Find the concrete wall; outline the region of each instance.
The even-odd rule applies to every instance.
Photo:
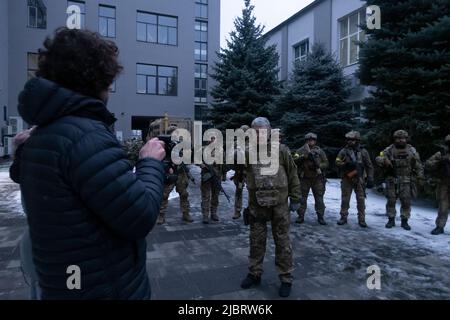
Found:
[[[98,31],[98,4],[111,5],[116,7],[116,38],[111,40],[116,42],[120,50],[120,59],[124,67],[124,72],[116,81],[116,92],[111,94],[108,107],[118,118],[115,128],[119,131],[123,131],[125,137],[131,136],[131,122],[132,116],[161,117],[166,112],[171,116],[194,117],[194,42],[195,0],[126,0],[87,0],[86,5],[86,28],[91,30]],[[66,16],[67,0],[43,0],[47,7],[47,29],[43,30],[31,28],[27,28],[27,1],[8,0],[9,6],[8,14],[15,19],[10,19],[8,27],[10,39],[9,48],[10,67],[9,78],[9,107],[11,116],[17,114],[16,104],[18,95],[27,79],[27,52],[37,52],[45,37],[53,32],[57,27],[64,26],[66,22]],[[174,97],[168,96],[142,95],[136,93],[136,63],[145,63],[178,67],[178,95]],[[174,16],[178,16],[178,45],[174,46],[137,42],[136,37],[136,22],[137,10]],[[215,52],[219,50],[220,42],[220,0],[210,0],[208,25],[209,29],[209,45],[208,49],[210,69],[216,58]],[[208,81],[209,86],[213,86],[213,81]]]
[[[294,55],[294,46],[305,39],[309,38],[310,50],[315,43],[322,43],[328,51],[335,55],[336,58],[339,62],[339,20],[344,17],[363,7],[366,2],[359,0],[323,0],[312,4],[309,8],[278,26],[267,34],[268,40],[267,44],[275,44],[280,57],[280,64],[281,68],[280,75],[280,80],[286,80],[293,69]],[[351,79],[353,86],[352,94],[349,101],[359,101],[368,96],[368,88],[359,85],[358,79],[356,79],[355,74],[359,66],[357,63],[343,68],[343,73]],[[287,37],[282,36],[287,34]]]
[[[314,36],[314,9],[305,13],[301,18],[291,22],[288,26],[288,49],[287,53],[288,67],[288,74],[291,74],[293,69],[294,55],[294,46],[305,39],[309,39],[310,49],[315,41]]]
[[[278,77],[281,81],[282,80],[286,79],[287,71],[287,52],[285,52],[283,45],[287,42],[283,40],[285,33],[286,35],[287,27],[283,28],[278,30],[270,36],[267,40],[266,46],[270,46],[275,45],[276,50],[278,53],[279,57],[278,62],[278,66],[279,70]]]
[[[364,6],[366,2],[359,0],[332,0],[332,40],[331,45],[332,49],[332,53],[335,54],[339,62],[339,36],[340,38],[339,29],[339,20],[344,17],[358,10]],[[359,86],[359,79],[356,78],[355,73],[359,69],[359,65],[357,62],[356,64],[350,65],[343,68],[344,75],[348,76],[352,82],[353,86],[350,101],[359,101],[363,99],[369,95],[368,88],[364,86]]]

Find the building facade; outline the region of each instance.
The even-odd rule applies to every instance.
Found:
[[[215,61],[216,55],[220,48],[220,0],[93,0],[77,1],[55,0],[0,0],[0,106],[4,106],[0,125],[9,124],[9,118],[17,116],[17,98],[25,83],[33,75],[37,68],[37,53],[45,38],[59,27],[64,26],[71,15],[67,13],[69,7],[75,5],[81,11],[81,27],[101,33],[104,37],[117,43],[120,51],[120,60],[125,69],[112,86],[108,107],[118,120],[114,126],[118,137],[127,138],[134,135],[145,134],[150,122],[165,115],[201,119],[210,102],[209,90],[214,84],[208,73]]]
[[[358,0],[316,0],[265,34],[268,45],[275,45],[279,56],[279,80],[287,80],[293,69],[295,60],[305,60],[314,44],[321,43],[328,51],[332,53],[343,68],[344,75],[348,77],[351,83],[352,89],[349,103],[356,114],[361,115],[361,101],[369,95],[368,87],[361,86],[355,74],[358,69],[358,60],[359,48],[355,41],[364,41],[366,35],[358,26],[364,23],[366,16],[365,10],[366,6],[364,1]]]

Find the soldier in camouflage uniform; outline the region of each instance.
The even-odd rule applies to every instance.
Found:
[[[437,235],[444,233],[444,228],[446,224],[448,217],[449,204],[450,174],[450,134],[445,139],[445,143],[446,145],[443,152],[438,152],[429,159],[426,163],[426,167],[428,171],[432,173],[439,178],[439,182],[437,186],[436,194],[439,204],[438,215],[436,221],[436,228],[430,234]]]
[[[355,131],[352,131],[346,134],[347,144],[339,153],[336,159],[336,165],[339,170],[341,177],[341,194],[342,192],[340,219],[337,224],[342,225],[346,224],[349,212],[350,202],[352,191],[355,192],[357,202],[358,218],[359,225],[363,228],[367,227],[365,220],[365,199],[366,195],[365,188],[373,188],[373,176],[374,172],[372,163],[369,155],[366,149],[362,148],[360,144],[361,137],[359,132]]]
[[[387,199],[386,210],[389,219],[385,228],[391,228],[395,226],[396,207],[396,199],[400,199],[401,205],[401,227],[407,230],[412,230],[408,223],[411,211],[411,199],[416,196],[417,192],[416,185],[416,181],[422,184],[424,180],[423,168],[419,154],[416,149],[407,143],[408,133],[403,130],[398,130],[393,134],[394,143],[381,152],[376,159],[377,165],[383,169],[386,180],[386,195]]]
[[[247,187],[249,194],[250,251],[249,260],[249,273],[240,286],[245,289],[260,284],[266,247],[267,233],[267,222],[271,223],[273,236],[275,244],[275,262],[281,283],[279,294],[282,298],[290,295],[292,280],[293,262],[292,249],[289,232],[290,226],[290,211],[297,211],[300,206],[300,184],[297,173],[297,169],[289,150],[286,146],[280,144],[279,155],[279,167],[276,175],[261,175],[262,164],[247,164],[245,168],[247,180]],[[256,130],[266,129],[270,130],[270,122],[265,118],[256,118],[252,124],[252,128]],[[291,201],[288,206],[288,197]],[[246,162],[250,158],[246,157]]]
[[[221,182],[226,180],[225,172],[225,168],[223,164],[217,164],[215,163],[211,165],[202,164],[200,165],[201,171],[201,204],[203,219],[203,224],[209,224],[210,219],[215,222],[219,221],[219,217],[217,211],[219,203],[219,199],[220,189],[218,183],[220,184]],[[216,140],[212,136],[210,143],[212,143]],[[213,169],[213,172],[209,171]]]
[[[167,211],[168,203],[168,199],[170,194],[174,188],[179,195],[180,199],[180,206],[182,213],[182,220],[189,223],[194,222],[189,212],[190,205],[189,202],[189,194],[187,190],[189,182],[188,174],[187,170],[190,170],[185,166],[181,167],[177,165],[177,174],[178,178],[175,184],[165,184],[164,188],[163,199],[160,208],[160,213],[157,222],[160,225],[165,223],[165,216]]]
[[[241,165],[236,164],[234,167],[235,174],[232,178],[233,181],[236,187],[235,194],[235,205],[233,219],[238,219],[242,216],[241,215],[243,200],[243,191],[245,184],[245,171],[243,166]],[[240,129],[242,129],[245,133],[249,128],[250,127],[246,125],[242,125]]]
[[[307,207],[307,201],[309,193],[311,189],[315,200],[315,208],[319,224],[326,225],[324,218],[325,206],[323,198],[325,193],[326,178],[325,177],[324,171],[328,168],[329,164],[326,154],[321,148],[317,146],[317,135],[313,133],[309,133],[305,136],[306,144],[297,150],[294,155],[294,159],[297,165],[301,188],[302,195],[301,200],[301,206],[298,212],[299,217],[295,222],[301,224],[304,222],[304,218]]]
[[[165,223],[165,218],[167,211],[168,203],[168,199],[170,194],[174,188],[179,195],[180,199],[180,206],[182,213],[182,220],[189,223],[194,222],[189,212],[190,206],[188,196],[189,198],[189,194],[187,190],[189,182],[189,168],[185,165],[175,167],[177,178],[175,183],[165,183],[164,188],[163,199],[161,203],[159,216],[157,220],[157,224],[161,225]],[[178,128],[174,126],[172,126],[167,130],[167,134],[170,135]]]

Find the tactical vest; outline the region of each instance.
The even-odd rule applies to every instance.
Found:
[[[313,160],[312,160],[309,155],[308,157],[304,159],[302,163],[298,166],[298,171],[300,178],[304,178],[308,179],[315,178],[318,176],[317,169]],[[316,146],[310,149],[313,157],[321,155],[320,154],[320,149]],[[306,154],[306,150],[303,146],[299,151],[300,153],[305,154]]]
[[[260,164],[252,165],[247,165],[247,187],[250,192],[255,192],[257,203],[263,207],[272,207],[277,205],[284,201],[281,196],[281,192],[288,190],[288,179],[286,171],[282,163],[282,156],[280,152],[280,167],[275,175],[261,175],[261,169],[269,166]]]
[[[347,148],[346,151],[346,156],[350,159],[352,163],[356,164],[356,169],[354,174],[353,172],[353,177],[357,177],[362,178],[365,176],[365,168],[361,149],[356,150],[350,149],[352,148]],[[346,174],[350,174],[352,173],[348,173]]]
[[[392,159],[390,159],[392,163],[396,177],[401,178],[407,178],[411,177],[413,165],[415,161],[414,152],[412,148],[408,146],[403,149],[399,149],[394,146],[391,150]]]

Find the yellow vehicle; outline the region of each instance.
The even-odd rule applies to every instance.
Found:
[[[147,137],[147,140],[156,137],[167,134],[167,130],[172,126],[179,128],[186,129],[192,134],[192,130],[193,126],[192,120],[190,118],[178,117],[169,117],[168,114],[165,114],[164,118],[161,118],[154,121],[149,125],[149,129]]]

